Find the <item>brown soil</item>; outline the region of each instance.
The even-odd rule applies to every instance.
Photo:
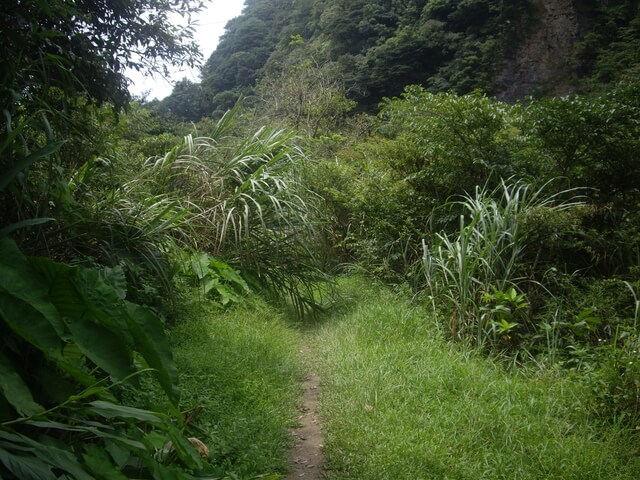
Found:
[[[323,436],[321,420],[319,415],[320,379],[316,372],[310,371],[302,385],[303,391],[303,401],[300,407],[299,427],[291,429],[291,433],[295,440],[295,444],[289,455],[291,471],[283,480],[321,480],[323,476],[324,455],[322,450],[323,446]],[[301,352],[304,357],[310,357],[310,351],[305,347]]]

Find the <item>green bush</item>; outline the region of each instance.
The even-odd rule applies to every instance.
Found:
[[[208,466],[182,432],[182,418],[178,410],[179,393],[177,373],[161,321],[151,310],[125,300],[127,285],[121,269],[91,269],[75,267],[38,257],[25,258],[10,239],[4,238],[0,241],[0,328],[2,332],[0,416],[0,474],[7,479],[55,479],[61,477],[123,479],[146,474],[152,478],[193,478],[188,473],[203,472]],[[139,378],[150,371],[167,398],[167,411],[161,413],[133,407],[123,402],[120,394],[123,386],[135,392],[139,385]]]

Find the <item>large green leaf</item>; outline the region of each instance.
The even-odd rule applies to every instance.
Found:
[[[136,350],[140,352],[150,367],[154,368],[159,382],[173,403],[177,406],[179,400],[178,375],[173,359],[170,346],[161,321],[153,312],[146,308],[126,301],[127,310],[129,315],[129,326],[133,334]]]
[[[0,438],[9,441],[13,450],[27,451],[47,464],[69,473],[77,480],[94,480],[84,469],[75,456],[64,443],[47,436],[41,436],[37,441],[27,436],[14,432],[0,430]]]
[[[191,267],[193,272],[199,280],[202,280],[207,274],[209,270],[209,264],[211,257],[205,253],[199,252],[191,256]]]
[[[62,342],[58,334],[46,317],[31,304],[8,293],[0,286],[0,315],[8,326],[18,335],[34,346],[46,353],[49,357],[56,358],[61,358]]]
[[[56,480],[56,476],[52,472],[50,466],[38,459],[30,456],[17,455],[0,447],[0,462],[17,478],[21,480]]]
[[[32,263],[50,283],[50,299],[65,319],[66,324],[71,334],[71,339],[84,355],[117,379],[123,379],[134,372],[132,361],[132,340],[128,328],[126,311],[117,291],[103,281],[98,271],[65,265],[45,259],[30,259]]]
[[[59,314],[51,303],[48,294],[48,283],[38,271],[34,269],[13,241],[7,238],[0,238],[0,289],[31,306],[31,308],[37,311],[54,327],[58,334],[62,334],[63,326]]]
[[[117,467],[121,469],[126,465],[129,460],[131,456],[131,452],[129,448],[125,448],[121,443],[111,438],[103,437],[105,447],[104,450],[108,453],[110,457]],[[144,444],[140,444],[141,448],[145,448]]]
[[[39,257],[33,257],[28,260],[34,268],[48,281],[49,298],[62,317],[75,317],[82,316],[86,308],[80,300],[80,296],[71,280],[72,273],[76,267],[60,263],[55,262],[47,258]]]
[[[96,414],[108,419],[115,418],[120,418],[152,423],[161,424],[165,423],[168,418],[166,415],[141,409],[116,404],[99,400],[97,400],[89,403],[91,413]]]
[[[81,296],[87,309],[86,314],[94,321],[99,323],[113,332],[122,335],[129,342],[131,342],[131,337],[128,331],[128,324],[125,310],[121,299],[116,289],[104,282],[99,271],[95,270],[77,268],[73,273],[72,277],[74,285]]]
[[[0,352],[0,388],[4,396],[7,400],[16,410],[20,415],[31,416],[41,412],[45,409],[42,406],[35,402],[29,389],[17,372],[14,366],[5,355]]]
[[[103,281],[108,285],[113,288],[116,293],[121,300],[125,299],[127,291],[127,281],[122,267],[119,265],[110,269],[106,267],[99,271],[99,275],[102,281]]]
[[[84,447],[86,453],[83,454],[83,458],[86,464],[97,478],[104,480],[127,480],[127,477],[122,474],[119,470],[115,468],[107,453],[101,448],[95,445],[88,445]]]
[[[60,430],[72,432],[87,432],[87,428],[78,426],[73,426],[58,422],[54,421],[47,421],[29,420],[24,422],[25,425],[29,425],[33,427],[40,428],[48,430]]]
[[[80,367],[82,366],[72,362],[64,356],[62,338],[66,336],[66,329],[58,310],[52,301],[58,295],[57,291],[70,287],[66,277],[71,267],[44,259],[26,259],[10,239],[0,239],[0,314],[4,320],[15,333],[43,352],[61,368],[84,385],[95,383],[95,379]],[[70,304],[79,305],[72,293],[71,298],[65,301]],[[47,294],[50,289],[51,295]]]
[[[121,336],[116,334],[103,326],[83,318],[68,318],[67,322],[74,341],[83,354],[101,368],[118,380],[122,380],[135,372],[132,362],[132,352],[128,345],[124,342]]]
[[[84,317],[102,325],[118,335],[122,335],[123,341],[132,343],[128,330],[126,315],[122,301],[123,292],[126,288],[118,272],[119,268],[113,269],[103,272],[91,269],[71,266],[59,263],[43,258],[31,258],[30,261],[34,266],[49,282],[51,300],[62,316],[74,318]]]
[[[239,286],[243,289],[245,293],[249,293],[250,289],[248,285],[245,280],[241,277],[240,273],[235,270],[225,263],[218,260],[212,258],[210,262],[210,267],[216,269],[219,273],[221,278],[223,278]]]
[[[185,462],[186,465],[195,470],[199,470],[203,468],[202,458],[195,448],[176,427],[169,427],[169,436],[176,451],[181,460]]]
[[[76,480],[94,480],[94,477],[88,474],[75,456],[71,451],[49,444],[45,444],[40,448],[36,448],[34,451],[35,456],[43,461],[55,466],[60,469],[69,473]]]
[[[194,477],[186,473],[175,468],[168,467],[156,462],[150,466],[151,468],[154,480],[194,480]]]

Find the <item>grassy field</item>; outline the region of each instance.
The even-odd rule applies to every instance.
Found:
[[[205,303],[190,307],[170,333],[182,383],[184,410],[201,409],[191,424],[210,448],[212,462],[219,466],[218,479],[280,478],[286,471],[286,452],[291,443],[286,429],[296,422],[303,368],[318,370],[322,380],[322,404],[328,479],[342,480],[499,479],[640,479],[640,451],[637,435],[634,439],[613,426],[605,427],[589,422],[589,393],[579,382],[557,374],[514,374],[481,355],[446,342],[427,310],[413,304],[407,292],[395,292],[350,278],[340,284],[346,303],[321,322],[300,330],[277,309],[254,297],[224,313]],[[298,349],[303,344],[313,345],[312,356],[304,366]]]
[[[219,474],[221,478],[242,479],[254,478],[260,475],[286,471],[286,452],[291,443],[286,429],[296,420],[301,373],[298,348],[298,334],[278,311],[258,298],[253,299],[224,313],[206,304],[193,307],[182,315],[183,319],[172,329],[171,336],[176,361],[180,374],[183,405],[185,409],[201,408],[193,423],[201,433],[200,437],[210,448],[212,462],[220,466]]]
[[[323,411],[326,433],[326,449],[329,465],[328,477],[332,479],[470,479],[640,479],[640,460],[638,447],[613,427],[605,431],[587,423],[585,399],[588,394],[577,384],[551,375],[528,378],[508,373],[488,360],[445,343],[435,323],[424,310],[411,305],[407,295],[398,295],[349,280],[346,291],[356,297],[350,309],[315,332],[320,372],[323,379]]]

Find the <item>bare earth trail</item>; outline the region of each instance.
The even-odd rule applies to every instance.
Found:
[[[309,360],[313,354],[308,346],[303,345],[301,349],[301,355],[305,364],[309,365],[305,379],[302,384],[303,392],[303,399],[300,407],[299,426],[290,430],[295,440],[295,444],[290,451],[289,456],[291,470],[284,480],[320,480],[324,478],[323,473],[324,460],[322,423],[319,414],[319,403],[321,388],[319,376],[313,369]]]

